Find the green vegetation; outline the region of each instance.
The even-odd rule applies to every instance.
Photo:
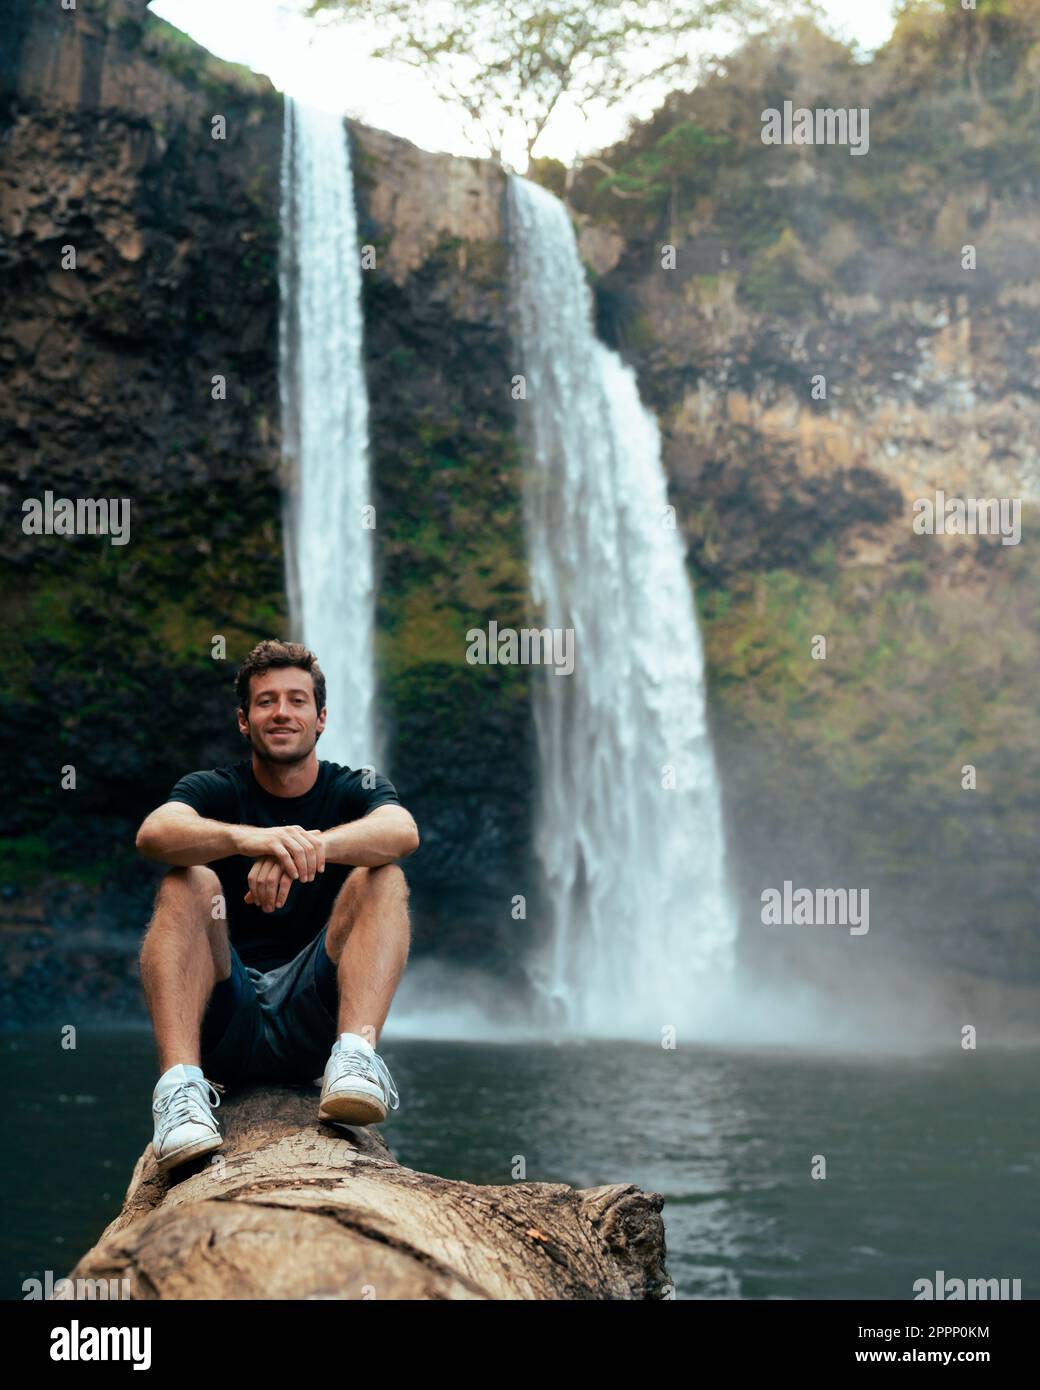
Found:
[[[419,710],[427,698],[422,672],[437,673],[442,703],[463,702],[460,708],[485,707],[488,690],[495,689],[499,699],[525,689],[526,673],[519,667],[498,668],[494,673],[465,664],[466,632],[494,618],[503,626],[524,624],[528,601],[521,500],[521,462],[517,440],[489,417],[462,424],[457,408],[439,423],[421,416],[400,419],[394,444],[393,505],[381,512],[380,527],[384,571],[379,600],[378,665],[398,718]],[[461,449],[470,430],[480,436]]]
[[[817,306],[818,292],[803,279],[800,268],[805,258],[805,252],[798,238],[790,227],[785,227],[776,241],[756,253],[750,263],[743,285],[744,297],[752,308],[766,313],[793,315],[803,315],[813,312]]]
[[[610,193],[623,198],[638,198],[644,209],[658,213],[667,212],[673,222],[680,204],[688,206],[710,188],[732,143],[728,136],[711,134],[695,121],[679,121],[647,148],[640,151],[617,171],[600,180],[594,190],[597,197]]]
[[[975,11],[963,11],[956,0],[913,0],[903,6],[892,39],[869,63],[803,18],[751,39],[721,63],[694,92],[673,94],[651,119],[635,127],[620,145],[579,169],[569,196],[577,208],[617,227],[634,247],[712,231],[720,234],[740,275],[740,293],[750,308],[778,316],[809,317],[819,308],[804,262],[837,223],[847,227],[845,253],[829,271],[856,270],[857,250],[888,245],[947,252],[951,211],[965,203],[965,240],[981,180],[992,199],[1031,195],[1040,180],[1040,9],[1033,0],[981,0]],[[762,111],[780,107],[787,96],[808,107],[870,108],[869,154],[856,158],[842,145],[770,147],[762,144]]]
[[[199,736],[233,747],[231,679],[237,662],[259,636],[284,630],[285,618],[278,494],[272,489],[256,489],[247,501],[236,485],[186,486],[176,493],[138,497],[133,503],[130,545],[117,547],[100,537],[45,538],[31,569],[5,598],[3,615],[13,651],[0,701],[0,717],[11,727],[27,728],[25,790],[18,803],[18,832],[5,841],[2,862],[23,885],[62,870],[81,880],[103,880],[114,852],[111,816],[138,817],[143,788],[172,781],[199,761]],[[76,767],[76,791],[60,790],[60,764]],[[211,639],[220,634],[227,642],[227,660],[213,660]],[[40,849],[42,826],[48,827],[51,863]],[[42,740],[32,734],[43,725],[52,731]]]
[[[983,768],[988,791],[1000,780],[1005,798],[1029,772],[1040,737],[1040,717],[1032,693],[1040,618],[1030,598],[1040,578],[1040,549],[1024,545],[988,571],[986,581],[969,587],[921,589],[918,562],[911,561],[902,573],[825,572],[810,574],[773,570],[742,578],[726,589],[706,589],[698,597],[714,697],[735,722],[788,748],[788,759],[824,762],[835,779],[853,789],[897,774],[903,802],[933,798],[938,807],[955,796],[964,762]],[[827,636],[826,660],[812,660],[811,644],[816,634]]]

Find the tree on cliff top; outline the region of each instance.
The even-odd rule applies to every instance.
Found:
[[[721,20],[752,24],[767,13],[763,0],[535,0],[311,0],[310,11],[371,23],[385,38],[371,56],[405,62],[420,69],[440,96],[465,111],[473,133],[493,158],[501,159],[508,136],[520,132],[528,158],[564,98],[583,113],[591,103],[613,103],[663,80],[681,86],[696,73],[689,42],[694,34]]]

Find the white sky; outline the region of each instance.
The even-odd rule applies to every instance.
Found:
[[[221,58],[241,63],[269,76],[277,88],[311,104],[345,114],[407,138],[423,148],[459,154],[483,153],[467,137],[464,123],[452,109],[436,97],[420,74],[410,67],[373,60],[369,55],[375,37],[354,26],[316,26],[301,17],[296,0],[152,0],[151,10]],[[623,135],[630,115],[649,116],[657,101],[645,101],[598,112],[587,119],[575,109],[558,109],[535,152],[571,162],[576,154],[604,148]],[[856,41],[866,50],[875,48],[890,36],[892,0],[819,0],[839,37]],[[524,156],[518,148],[507,148],[506,157],[522,168]]]

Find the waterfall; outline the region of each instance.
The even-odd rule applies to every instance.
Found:
[[[574,673],[557,675],[550,667],[533,673],[539,788],[535,835],[548,927],[547,945],[532,969],[547,1014],[562,1031],[658,1039],[667,1024],[685,1030],[704,1022],[732,975],[736,919],[726,888],[719,792],[707,724],[702,650],[680,535],[671,523],[657,422],[641,403],[634,373],[594,337],[591,300],[569,216],[558,198],[516,176],[511,179],[512,269],[529,459],[525,503],[532,596],[541,626],[574,631]]]
[[[286,97],[282,165],[280,385],[286,479],[284,537],[292,635],[315,651],[327,681],[328,723],[319,745],[320,757],[349,766],[379,766],[374,700],[373,611],[374,604],[373,531],[362,527],[362,509],[370,503],[367,394],[364,375],[361,276],[349,147],[342,117],[311,109]]]

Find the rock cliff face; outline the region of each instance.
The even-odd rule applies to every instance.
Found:
[[[414,895],[416,951],[431,947],[443,958],[495,966],[506,983],[521,983],[522,940],[510,915],[511,896],[526,886],[530,847],[532,735],[525,668],[466,665],[466,632],[495,618],[501,625],[522,625],[527,609],[519,447],[514,432],[503,210],[505,182],[501,169],[487,162],[428,154],[386,134],[357,127],[353,131],[360,242],[375,246],[380,271],[363,277],[373,473],[377,492],[381,568],[378,616],[378,665],[384,709],[393,737],[391,772],[424,831],[423,846],[407,867]]]
[[[2,140],[0,355],[9,386],[0,405],[8,543],[3,603],[11,634],[2,719],[20,794],[7,802],[3,873],[13,1005],[37,1014],[48,988],[133,1009],[133,957],[156,875],[132,854],[133,827],[184,771],[241,757],[231,683],[236,663],[259,637],[285,632],[277,366],[279,195],[282,101],[265,79],[214,59],[132,0],[66,10],[47,4],[4,5]],[[529,764],[522,684],[460,667],[464,633],[489,602],[501,621],[523,604],[522,555],[502,298],[501,173],[486,165],[431,156],[380,133],[352,129],[363,238],[378,248],[378,269],[366,278],[373,459],[383,574],[380,659],[393,752],[390,771],[427,834],[412,865],[417,947],[495,956],[494,905],[515,890],[515,865],[526,853]],[[130,541],[22,534],[22,501],[50,490],[56,497],[130,499]],[[68,972],[44,969],[43,953],[69,951]],[[213,659],[214,637],[226,639],[226,659]]]
[[[5,5],[4,95],[0,121],[3,302],[0,349],[9,386],[0,405],[7,535],[4,615],[14,640],[3,686],[7,765],[19,767],[19,795],[7,801],[4,881],[16,929],[13,972],[22,974],[21,1006],[38,1013],[51,981],[66,973],[85,997],[132,998],[124,984],[155,877],[132,854],[133,824],[141,810],[164,796],[178,768],[211,766],[233,752],[228,668],[258,628],[282,626],[283,588],[279,530],[276,345],[280,102],[267,83],[205,56],[134,2],[62,8],[45,4]],[[130,542],[116,547],[103,536],[23,536],[22,501],[49,490],[57,497],[130,499]],[[68,972],[41,967],[40,951],[69,950]],[[228,661],[211,658],[214,635],[227,637]],[[227,139],[212,139],[214,115],[224,116]]]

